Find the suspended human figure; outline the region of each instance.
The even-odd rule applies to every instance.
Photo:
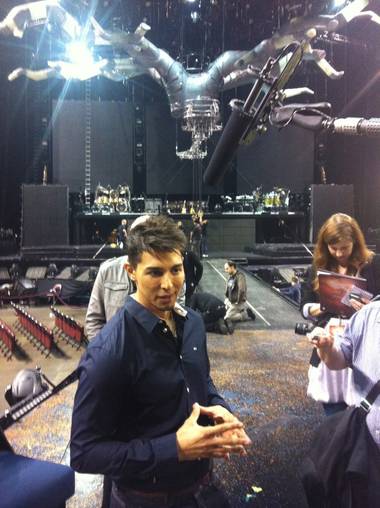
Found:
[[[336,32],[353,19],[363,17],[380,24],[380,18],[371,11],[360,12],[370,4],[369,0],[355,0],[334,15],[295,18],[280,28],[270,39],[266,39],[249,51],[237,50],[224,52],[211,63],[206,71],[193,74],[188,72],[181,63],[172,58],[165,50],[158,48],[144,36],[151,28],[145,23],[141,23],[134,32],[104,30],[90,13],[85,28],[81,27],[77,19],[61,6],[58,0],[44,0],[14,6],[0,24],[0,33],[21,38],[27,28],[45,24],[49,31],[54,26],[60,29],[59,35],[64,42],[77,42],[86,43],[94,49],[98,49],[98,56],[93,59],[89,50],[87,63],[73,59],[49,60],[45,69],[16,68],[9,76],[10,81],[22,75],[34,80],[46,79],[52,77],[83,80],[100,75],[112,80],[121,81],[140,74],[146,74],[166,89],[172,116],[184,120],[183,129],[192,132],[192,147],[188,150],[178,153],[180,157],[194,159],[204,158],[207,154],[205,144],[214,132],[221,129],[219,99],[221,92],[246,84],[253,84],[268,58],[276,55],[280,49],[295,41],[304,41],[304,58],[312,59],[329,78],[338,79],[343,75],[343,71],[337,71],[325,60],[325,51],[311,48],[311,40],[319,33]],[[302,93],[313,93],[309,88],[302,88],[283,92],[283,98]],[[102,56],[100,47],[111,46],[117,56]],[[287,63],[289,55],[285,54],[278,64],[278,72]]]

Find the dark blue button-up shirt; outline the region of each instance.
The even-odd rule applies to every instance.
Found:
[[[118,485],[145,491],[164,491],[183,488],[193,483],[208,471],[209,460],[179,462],[176,443],[176,432],[190,414],[194,402],[207,406],[219,404],[229,408],[218,394],[210,376],[204,326],[200,317],[192,310],[185,312],[180,308],[174,313],[177,329],[177,337],[173,336],[165,323],[129,296],[125,305],[99,333],[89,345],[79,364],[80,378],[73,409],[71,442],[71,465],[75,470],[85,473],[101,473],[112,477]]]

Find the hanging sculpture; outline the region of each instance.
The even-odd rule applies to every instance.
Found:
[[[370,0],[354,0],[334,15],[321,15],[311,18],[306,17],[294,18],[271,37],[265,40],[249,51],[226,51],[210,64],[207,71],[194,74],[187,72],[183,65],[171,57],[165,50],[158,48],[144,36],[151,28],[145,23],[141,23],[134,32],[104,30],[91,15],[84,29],[71,14],[64,9],[58,0],[44,0],[15,6],[0,24],[0,34],[22,38],[26,29],[42,24],[49,30],[53,25],[59,27],[62,40],[66,42],[85,42],[92,50],[99,49],[99,54],[85,65],[80,61],[65,59],[48,61],[48,67],[40,70],[17,68],[7,78],[12,81],[22,75],[34,81],[55,77],[70,79],[86,80],[96,76],[102,76],[115,81],[123,81],[138,75],[147,74],[166,90],[172,116],[177,119],[182,119],[182,129],[192,134],[192,145],[188,150],[176,153],[180,158],[201,159],[207,155],[207,141],[215,131],[221,130],[220,108],[219,97],[223,91],[254,82],[267,59],[292,42],[299,40],[307,41],[304,45],[304,58],[314,61],[325,75],[332,79],[339,79],[344,72],[335,70],[328,62],[324,50],[312,49],[311,42],[315,34],[326,34],[335,32],[354,19],[364,17],[380,24],[380,17],[370,11],[361,12],[370,4]],[[284,91],[284,97],[313,92],[307,88]],[[110,46],[116,56],[101,57],[100,47]],[[279,73],[286,62],[285,57],[279,64]]]

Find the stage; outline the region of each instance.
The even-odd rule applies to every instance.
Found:
[[[208,221],[208,242],[210,251],[221,251],[244,250],[256,243],[277,242],[298,242],[307,240],[308,232],[308,215],[303,212],[278,211],[257,213],[239,212],[204,213],[203,218]],[[81,212],[73,215],[72,220],[73,243],[79,245],[88,244],[97,228],[105,240],[120,223],[122,219],[126,219],[130,225],[142,213],[107,213]],[[192,225],[192,215],[187,214],[168,214],[176,221],[182,221],[185,231],[189,235]]]

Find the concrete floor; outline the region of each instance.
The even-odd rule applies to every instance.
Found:
[[[310,349],[305,338],[294,334],[294,324],[300,317],[297,310],[254,278],[248,278],[248,301],[257,314],[257,320],[239,324],[232,336],[208,334],[208,346],[213,379],[219,390],[245,425],[253,443],[246,458],[233,457],[229,462],[216,461],[215,469],[228,494],[232,508],[248,507],[305,507],[306,504],[299,478],[298,468],[307,450],[313,430],[323,417],[319,406],[305,397]],[[71,411],[76,385],[75,383],[44,403],[21,421],[8,429],[6,435],[17,452],[31,457],[65,463],[69,461],[66,448],[69,439]],[[75,368],[82,353],[63,343],[59,343],[59,353],[45,358],[18,333],[19,344],[27,355],[7,361],[0,357],[0,393],[21,368],[41,366],[44,373],[57,384]],[[101,477],[77,475],[75,496],[69,502],[68,507],[93,508],[100,506],[101,492]],[[205,271],[201,287],[222,297],[224,288],[223,259],[204,262]],[[29,312],[51,328],[55,325],[47,307],[30,307]],[[65,308],[64,312],[83,323],[86,308]],[[16,317],[12,309],[2,307],[0,311],[0,318],[12,325]],[[0,396],[0,414],[7,407],[4,399]],[[263,490],[256,494],[252,487],[259,487]]]

